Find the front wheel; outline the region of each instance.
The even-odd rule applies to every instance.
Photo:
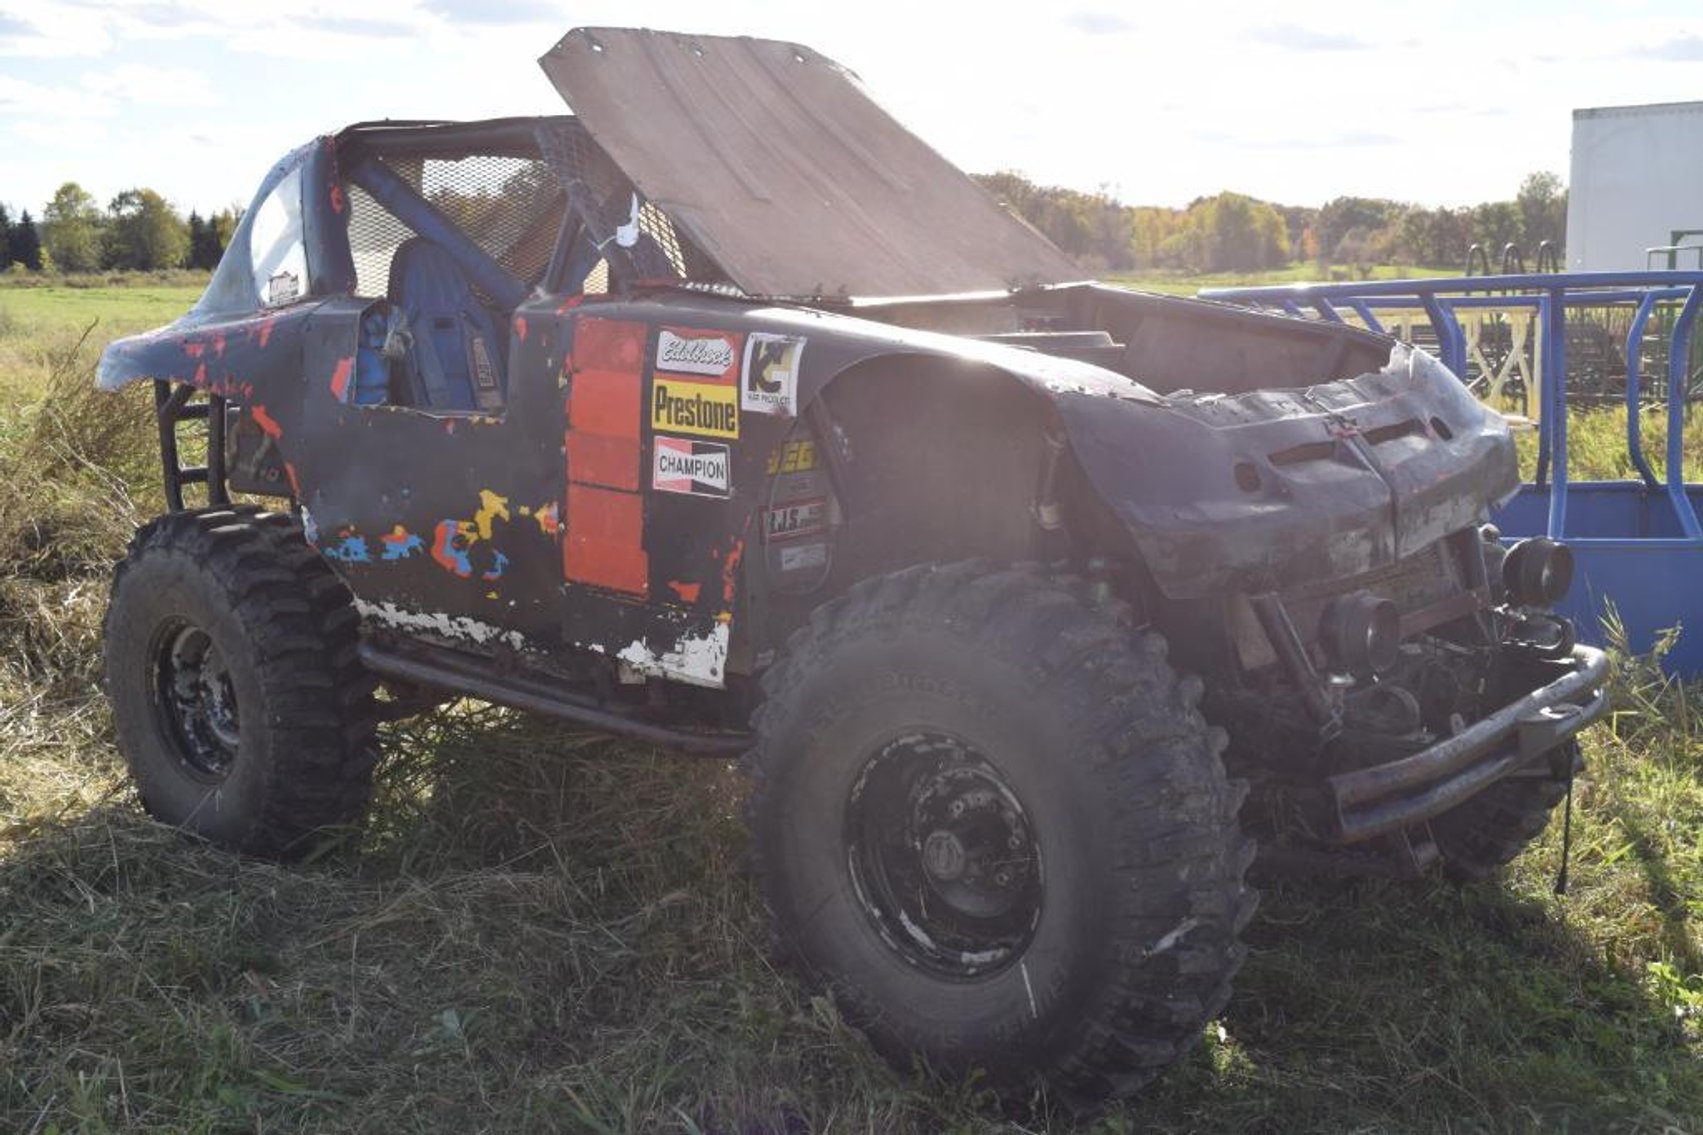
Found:
[[[242,507],[169,514],[138,531],[114,580],[105,623],[105,680],[118,738],[145,806],[154,817],[205,839],[240,851],[285,856],[306,852],[320,834],[359,820],[370,793],[374,754],[373,681],[357,661],[357,618],[346,591],[287,515]]]
[[[778,930],[809,976],[833,989],[845,1012],[891,1060],[906,1066],[914,1054],[948,1075],[980,1069],[1003,1091],[1043,1081],[1073,1103],[1129,1093],[1180,1056],[1223,1005],[1244,952],[1236,938],[1256,903],[1243,878],[1253,849],[1235,819],[1244,788],[1226,780],[1219,758],[1225,739],[1196,712],[1200,682],[1173,674],[1160,636],[1130,632],[1039,573],[963,565],[918,567],[866,582],[818,611],[763,682],[767,700],[757,715],[750,812],[758,877]]]

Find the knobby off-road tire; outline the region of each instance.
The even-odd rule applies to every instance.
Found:
[[[373,682],[357,661],[357,618],[346,589],[304,540],[298,524],[286,515],[244,506],[164,515],[138,530],[115,576],[105,621],[105,679],[121,748],[149,814],[194,835],[243,852],[285,857],[307,853],[329,831],[357,823],[369,800],[375,754]]]
[[[1219,758],[1226,736],[1200,718],[1200,680],[1173,674],[1162,637],[1128,631],[1038,572],[961,564],[917,567],[865,582],[817,611],[764,678],[765,702],[755,716],[750,818],[758,879],[780,937],[808,976],[833,991],[843,1012],[903,1069],[916,1054],[947,1075],[985,1070],[988,1083],[1009,1095],[1042,1080],[1073,1107],[1133,1091],[1180,1056],[1225,1003],[1244,951],[1237,937],[1257,902],[1243,879],[1254,848],[1236,823],[1245,786],[1227,781]]]
[[[1544,776],[1505,779],[1431,821],[1431,832],[1448,874],[1465,882],[1487,877],[1517,857],[1546,827],[1557,806],[1565,799],[1569,787],[1566,779]],[[1583,767],[1577,740],[1568,740],[1562,760],[1576,770]]]

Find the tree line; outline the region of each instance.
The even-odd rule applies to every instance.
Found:
[[[1117,271],[1169,268],[1198,272],[1270,269],[1297,260],[1358,267],[1394,263],[1462,269],[1472,244],[1491,249],[1492,268],[1498,267],[1501,250],[1511,242],[1530,257],[1545,240],[1559,249],[1565,237],[1566,189],[1554,172],[1528,174],[1513,199],[1457,208],[1425,206],[1381,198],[1341,196],[1318,207],[1280,205],[1230,191],[1196,199],[1183,209],[1125,205],[1107,194],[1036,185],[1018,172],[1004,171],[975,179],[1088,269]]]
[[[1526,176],[1513,199],[1457,208],[1434,208],[1382,198],[1340,196],[1318,207],[1281,205],[1229,191],[1197,199],[1183,209],[1125,205],[1107,194],[1036,185],[1018,172],[1004,171],[975,179],[1090,271],[1122,271],[1168,268],[1197,272],[1276,269],[1294,260],[1358,267],[1394,263],[1461,269],[1473,244],[1490,248],[1493,268],[1506,244],[1516,244],[1531,256],[1542,241],[1560,247],[1565,231],[1566,191],[1558,175],[1544,171]],[[12,263],[34,271],[90,272],[116,269],[215,268],[242,212],[234,206],[205,217],[192,210],[186,219],[160,193],[148,188],[127,189],[104,207],[75,181],[59,187],[37,222],[26,209],[15,218],[0,204],[0,269]]]
[[[28,270],[82,273],[110,270],[210,269],[216,266],[242,214],[235,206],[204,217],[193,209],[186,218],[156,190],[138,187],[120,192],[103,209],[95,197],[75,182],[66,182],[57,190],[37,221],[26,208],[14,220],[8,208],[0,203],[0,269],[16,265]]]

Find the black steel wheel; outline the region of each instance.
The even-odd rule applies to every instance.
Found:
[[[918,567],[864,582],[816,612],[764,678],[765,702],[756,715],[750,808],[755,868],[780,938],[808,977],[832,990],[845,1013],[901,1068],[918,1056],[945,1075],[980,1072],[999,1090],[1018,1093],[1040,1082],[1074,1106],[1129,1093],[1180,1056],[1223,1005],[1243,953],[1237,936],[1256,903],[1243,878],[1254,848],[1236,823],[1244,786],[1226,780],[1219,757],[1226,739],[1197,713],[1201,684],[1171,671],[1160,636],[1129,631],[1038,571],[961,564]]]
[[[859,903],[889,945],[914,965],[952,977],[968,978],[997,971],[1018,959],[1030,942],[1039,919],[1043,880],[1040,856],[1026,811],[997,769],[959,737],[927,731],[909,732],[889,741],[872,754],[857,779],[847,804],[848,869]]]
[[[114,579],[105,625],[105,679],[119,744],[149,813],[192,834],[243,851],[283,856],[305,853],[328,831],[343,830],[360,818],[370,793],[374,751],[373,682],[357,662],[357,619],[346,591],[288,516],[249,507],[165,515],[139,530]]]

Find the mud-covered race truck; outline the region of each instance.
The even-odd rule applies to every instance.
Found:
[[[267,175],[199,304],[171,327],[113,343],[100,362],[100,385],[153,384],[170,511],[139,530],[113,584],[104,659],[119,741],[149,812],[191,834],[253,854],[294,855],[357,822],[370,795],[376,722],[453,696],[477,698],[747,765],[757,882],[790,955],[891,1058],[1085,1102],[1131,1091],[1179,1056],[1225,1003],[1255,899],[1244,878],[1254,857],[1318,869],[1483,874],[1516,854],[1567,791],[1579,760],[1574,735],[1602,712],[1605,662],[1547,610],[1569,586],[1569,553],[1540,539],[1503,551],[1485,518],[1518,480],[1506,428],[1428,355],[1363,331],[1082,282],[1066,257],[876,107],[845,69],[805,47],[758,40],[581,28],[541,59],[573,117],[358,124],[294,150]]]

